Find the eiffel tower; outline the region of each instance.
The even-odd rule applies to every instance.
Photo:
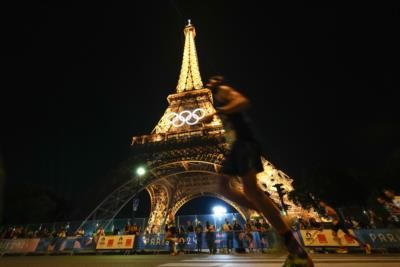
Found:
[[[134,136],[131,143],[133,154],[146,164],[147,173],[143,177],[137,176],[131,177],[103,200],[90,214],[82,224],[82,228],[90,220],[102,220],[101,226],[107,228],[120,210],[128,203],[141,191],[145,190],[149,193],[151,202],[151,211],[146,229],[161,230],[168,213],[175,215],[180,208],[191,200],[201,196],[212,196],[223,200],[232,206],[245,218],[253,217],[252,211],[226,198],[220,194],[217,186],[220,173],[221,164],[228,150],[228,145],[225,139],[223,126],[221,120],[215,115],[212,122],[205,125],[200,121],[203,116],[214,112],[213,101],[211,91],[203,86],[200,73],[195,43],[196,30],[194,26],[190,22],[184,27],[185,42],[181,70],[175,93],[169,95],[167,99],[169,106],[150,135]],[[264,171],[257,175],[259,184],[271,197],[278,204],[279,198],[275,184],[280,184],[288,192],[292,191],[292,179],[283,172],[274,167],[268,160],[263,159]],[[288,207],[288,215],[311,216],[313,212],[306,211],[289,200],[285,194],[284,200]]]

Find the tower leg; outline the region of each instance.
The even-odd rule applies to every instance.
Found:
[[[161,184],[153,184],[146,188],[150,196],[151,204],[151,210],[148,221],[146,230],[150,233],[156,233],[163,232],[161,228],[164,223],[167,213],[169,201],[169,195],[167,187]]]

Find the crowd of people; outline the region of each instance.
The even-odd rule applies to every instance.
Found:
[[[320,218],[298,218],[291,226],[294,231],[306,229],[331,229],[333,234],[334,238],[338,238],[338,232],[341,231],[346,235],[357,241],[365,250],[367,254],[371,253],[371,248],[370,244],[364,242],[351,233],[348,229],[360,229],[395,228],[400,227],[400,198],[392,189],[385,189],[377,199],[379,213],[371,209],[364,209],[363,214],[363,218],[356,219],[355,216],[344,216],[338,213],[337,210],[323,201],[319,201],[318,206]],[[224,224],[218,229],[207,221],[204,227],[199,220],[193,228],[192,222],[188,222],[187,229],[182,224],[177,228],[173,217],[169,216],[168,222],[165,229],[166,233],[166,238],[170,243],[170,251],[173,256],[183,252],[185,245],[185,235],[191,232],[195,232],[197,237],[197,252],[201,252],[202,242],[201,234],[205,233],[205,238],[210,254],[216,254],[216,233],[226,233],[220,252],[225,253],[231,253],[233,250],[233,239],[239,245],[235,252],[255,252],[254,242],[252,232],[258,232],[261,239],[261,251],[263,252],[267,242],[265,233],[272,227],[261,219],[249,220],[242,226],[235,219],[232,224],[226,219]]]
[[[191,221],[187,221],[187,226],[181,225],[178,227],[175,223],[174,217],[170,214],[165,227],[166,239],[169,243],[170,251],[171,255],[177,255],[184,252],[185,250],[187,239],[187,235],[191,233],[195,234],[196,238],[196,252],[201,254],[203,245],[203,236],[210,254],[216,254],[218,248],[222,254],[223,253],[229,254],[234,252],[241,253],[247,252],[252,253],[256,251],[256,246],[254,242],[253,232],[258,232],[260,237],[261,245],[260,251],[264,252],[267,247],[267,240],[266,235],[267,231],[271,230],[271,226],[262,219],[249,220],[249,218],[243,226],[235,218],[231,223],[226,217],[223,224],[218,228],[213,224],[208,221],[206,221],[204,225],[201,221],[195,221],[194,225]],[[220,241],[220,245],[216,243],[218,234],[224,234],[224,238]],[[237,242],[237,248],[234,250],[233,242]]]
[[[220,253],[250,253],[254,252],[258,249],[263,252],[268,248],[267,233],[272,230],[271,225],[261,218],[249,219],[242,225],[235,218],[230,222],[227,218],[218,228],[207,220],[204,224],[197,220],[193,221],[187,221],[187,225],[176,225],[174,217],[170,214],[166,220],[165,229],[165,239],[169,242],[171,255],[176,255],[187,250],[187,236],[191,233],[196,236],[196,252],[201,253],[204,239],[210,254],[216,254],[218,249]],[[379,212],[375,209],[364,209],[363,213],[365,217],[356,219],[354,216],[344,216],[338,213],[337,210],[323,201],[318,202],[320,218],[298,218],[291,226],[293,230],[312,229],[331,229],[335,237],[340,230],[355,239],[368,250],[368,244],[364,244],[349,232],[349,229],[381,228],[400,227],[400,198],[392,189],[386,189],[377,197],[377,201]],[[64,226],[50,230],[46,227],[41,225],[35,230],[30,227],[18,226],[5,228],[0,234],[0,239],[35,238],[65,238],[68,236],[82,237],[88,234],[84,229],[80,228],[73,232],[69,226],[69,222]],[[112,232],[106,234],[121,235],[119,234],[131,235],[156,234],[152,231],[148,231],[142,234],[142,228],[133,223],[128,222],[123,229],[113,228]],[[91,235],[97,237],[106,235],[105,229],[100,226]],[[255,231],[259,234],[261,247],[256,248],[253,234]],[[224,238],[217,238],[219,234],[224,234]],[[216,244],[216,240],[219,240],[220,244]],[[234,241],[237,247],[234,249]]]
[[[353,214],[346,214],[346,212],[341,212],[336,216],[340,216],[341,221],[346,227],[354,229],[367,229],[390,228],[400,228],[400,196],[396,194],[394,190],[390,189],[384,189],[380,195],[376,199],[376,204],[374,208],[356,208],[362,213],[353,212]],[[315,207],[320,217],[318,218],[299,218],[296,225],[297,230],[301,229],[326,228],[330,223],[323,223],[323,217],[329,221],[332,221],[332,208],[337,214],[339,209],[335,209],[323,201],[318,201]],[[346,207],[339,210],[346,211]]]
[[[64,238],[70,235],[68,232],[68,225],[65,227],[60,227],[59,229],[55,229],[49,230],[49,228],[40,226],[35,230],[28,226],[24,227],[25,226],[8,227],[3,230],[0,235],[0,239],[7,239],[30,238]]]
[[[30,226],[11,226],[7,227],[2,231],[0,233],[0,239],[7,239],[30,238],[56,238],[77,237],[81,237],[91,235],[94,237],[99,236],[104,236],[108,234],[117,235],[125,234],[126,235],[137,235],[141,233],[141,228],[134,223],[130,223],[129,220],[122,231],[118,227],[114,227],[111,233],[106,233],[105,229],[101,226],[97,226],[95,231],[90,233],[86,232],[83,228],[79,228],[74,231],[70,226],[68,222],[62,226],[55,226],[49,227],[41,225],[36,227]]]
[[[371,218],[370,219],[373,225],[379,223],[388,225],[394,227],[400,227],[400,195],[396,195],[395,191],[390,189],[384,189],[382,195],[377,197],[377,201],[385,211],[385,216],[383,217],[378,216],[372,211],[369,212]]]

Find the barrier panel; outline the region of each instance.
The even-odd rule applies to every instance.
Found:
[[[100,236],[97,242],[96,249],[97,250],[114,250],[131,249],[133,248],[135,237],[135,235],[117,235],[113,236]]]
[[[31,253],[80,253],[110,250],[162,251],[169,251],[169,241],[165,240],[165,234],[140,234],[138,235],[126,235],[104,236],[96,238],[88,236],[82,237],[52,238],[12,239],[0,239],[0,254]],[[244,249],[269,249],[281,246],[281,239],[275,232],[271,231],[261,233],[257,232],[248,233],[238,232],[227,233],[221,232],[216,232],[214,242],[217,250],[222,250],[228,247],[228,242],[231,242],[232,248],[244,251]],[[358,243],[350,237],[345,236],[343,232],[339,231],[339,241],[335,240],[330,229],[324,230],[301,230],[295,233],[297,238],[307,247],[359,247]],[[368,242],[375,249],[400,249],[400,229],[364,229],[351,231],[363,242]],[[176,244],[178,250],[191,251],[197,251],[197,246],[199,241],[195,233],[186,233],[182,235],[178,235]],[[204,231],[201,235],[201,250],[208,250],[207,235]],[[179,238],[181,242],[179,245]]]
[[[314,230],[300,230],[300,235],[302,239],[303,245],[307,247],[359,247],[359,243],[355,240],[349,236],[345,235],[342,231],[339,231],[336,239],[333,235],[332,230],[327,229],[321,230],[316,229]],[[352,235],[356,235],[353,230],[349,230]]]
[[[26,253],[35,252],[35,251],[40,240],[41,239],[35,238],[31,239],[1,239],[0,242],[0,253],[4,254],[5,253],[11,254],[14,253]]]
[[[140,251],[169,251],[169,241],[165,240],[165,234],[151,234],[143,235],[124,235],[106,236],[98,237],[98,239],[89,236],[83,237],[52,238],[30,239],[4,239],[0,240],[0,253],[55,253],[72,252],[76,253],[87,252],[94,252],[97,250],[119,250],[132,249]],[[274,231],[262,233],[254,232],[246,234],[242,232],[223,233],[219,232],[214,233],[215,237],[214,241],[216,249],[228,248],[228,242],[231,242],[232,248],[258,248],[269,249],[278,245],[279,239]],[[186,251],[196,251],[198,241],[195,233],[185,233],[181,238],[181,248]],[[206,232],[201,234],[201,249],[208,249]],[[179,237],[176,243],[179,247],[178,243]]]
[[[355,230],[356,235],[361,241],[369,243],[373,248],[396,249],[400,249],[400,229],[361,229],[359,230]]]
[[[278,245],[279,239],[276,234],[277,233],[271,231],[262,234],[262,238],[258,232],[249,233],[248,237],[244,232],[231,233],[230,239],[233,248],[246,248],[250,247],[255,248],[262,248],[269,249]],[[169,251],[169,241],[165,240],[165,234],[148,234],[146,235],[138,235],[136,238],[135,249],[138,250],[150,251],[154,250],[161,251]],[[195,233],[186,233],[181,237],[181,241],[183,241],[182,248],[186,251],[195,251],[197,248],[198,239]],[[215,232],[215,242],[216,249],[227,248],[228,246],[228,233]],[[206,233],[203,232],[201,236],[201,249],[208,249],[207,242]],[[179,237],[178,236],[176,244],[178,244]]]
[[[35,252],[48,253],[73,252],[90,252],[95,250],[96,243],[93,237],[69,237],[65,238],[41,238],[36,248]]]

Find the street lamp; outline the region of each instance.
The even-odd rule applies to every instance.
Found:
[[[224,215],[224,213],[225,215],[227,211],[225,207],[221,206],[216,206],[212,208],[213,212],[214,215],[218,217],[220,217]]]
[[[146,168],[142,166],[140,166],[136,169],[136,173],[138,176],[142,176],[146,174]]]
[[[226,214],[227,211],[225,207],[221,206],[215,206],[211,209],[213,210],[214,219],[214,223],[215,229],[217,229],[216,218],[217,216],[219,220],[222,216]]]

